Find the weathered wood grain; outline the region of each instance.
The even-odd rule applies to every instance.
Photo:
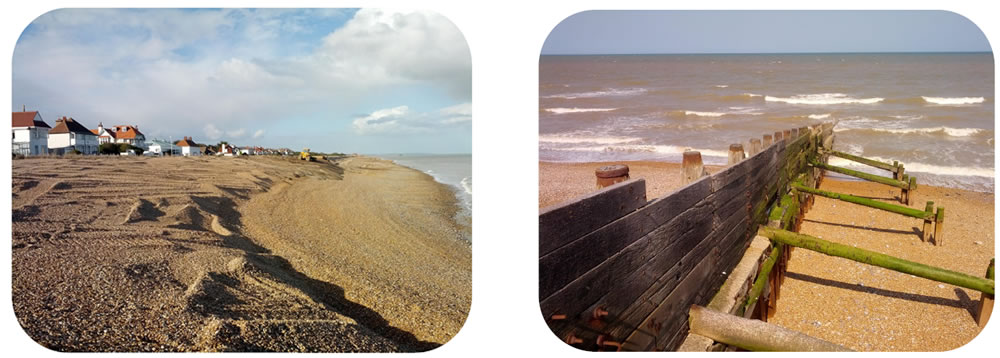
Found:
[[[638,179],[619,183],[555,206],[543,209],[539,216],[539,256],[543,255],[553,250],[641,207],[646,204],[646,188],[644,179]]]
[[[541,257],[539,261],[539,294],[542,299],[551,295],[557,290],[574,280],[649,233],[668,222],[707,197],[711,194],[712,181],[706,177],[688,185],[663,198],[655,200],[640,209]]]

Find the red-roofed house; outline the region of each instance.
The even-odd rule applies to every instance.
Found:
[[[184,137],[184,139],[175,143],[181,150],[181,154],[184,156],[199,156],[203,154],[199,145],[193,141],[191,137]]]
[[[26,155],[42,155],[48,153],[48,134],[51,127],[43,121],[40,115],[37,111],[25,111],[23,108],[22,112],[12,112],[12,153]]]
[[[98,143],[97,136],[81,124],[72,118],[64,117],[56,120],[56,125],[49,131],[48,142],[49,152],[58,155],[69,153],[76,150],[84,154],[93,154],[97,153]]]
[[[98,129],[91,130],[91,132],[97,135],[99,144],[110,143],[125,143],[145,149],[148,149],[145,142],[145,136],[139,131],[137,126],[125,125],[120,125],[107,128],[103,127],[103,123],[99,123]]]

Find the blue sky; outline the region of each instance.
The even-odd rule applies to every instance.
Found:
[[[175,139],[191,135],[196,142],[212,144],[225,140],[235,144],[356,153],[471,153],[471,57],[462,33],[447,19],[433,12],[394,12],[370,9],[62,9],[41,15],[26,28],[16,44],[13,60],[13,110],[38,110],[51,126],[59,116],[71,116],[88,127],[133,124],[150,138]]]
[[[985,36],[977,26],[961,15],[944,11],[588,11],[572,15],[557,25],[547,37],[541,54],[641,54],[664,53],[796,53],[819,52],[990,52],[991,48]]]

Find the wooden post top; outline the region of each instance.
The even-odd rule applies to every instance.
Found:
[[[625,176],[629,174],[629,169],[627,165],[621,164],[616,164],[612,165],[604,166],[599,168],[595,171],[595,175],[600,178],[613,178]]]

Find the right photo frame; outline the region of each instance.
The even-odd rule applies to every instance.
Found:
[[[539,305],[545,322],[557,339],[577,349],[592,351],[949,351],[973,341],[991,317],[994,295],[995,109],[994,56],[987,38],[974,22],[952,11],[586,11],[569,16],[552,30],[540,51],[538,88],[539,142]]]

